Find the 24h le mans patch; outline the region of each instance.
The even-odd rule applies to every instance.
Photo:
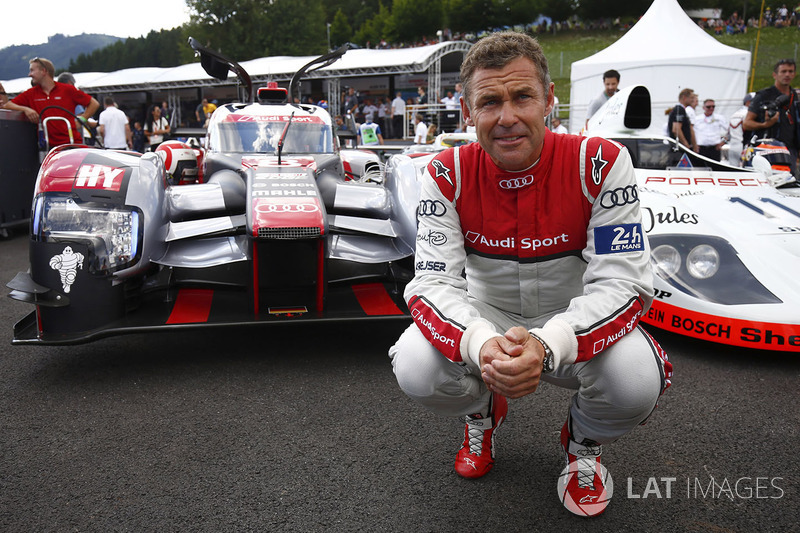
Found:
[[[644,239],[641,224],[638,223],[596,227],[594,230],[595,236],[595,249],[597,254],[606,254],[639,251],[644,251]]]

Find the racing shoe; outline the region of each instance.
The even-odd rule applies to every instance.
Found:
[[[457,454],[455,462],[455,470],[461,477],[474,479],[481,477],[490,471],[494,463],[494,442],[495,432],[505,420],[508,410],[508,404],[505,397],[494,392],[491,397],[488,416],[484,417],[479,414],[470,415],[466,417],[465,437],[461,448]]]
[[[613,482],[605,467],[601,463],[602,446],[590,439],[585,439],[580,443],[575,441],[569,431],[569,420],[562,427],[560,439],[561,448],[565,455],[566,465],[559,478],[558,489],[559,495],[565,507],[574,514],[585,517],[600,515],[606,508],[613,493]]]

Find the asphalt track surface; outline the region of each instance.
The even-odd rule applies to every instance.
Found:
[[[396,385],[386,351],[406,325],[398,323],[238,328],[118,337],[72,347],[10,346],[12,324],[30,310],[27,305],[1,298],[0,315],[0,531],[396,531],[400,532],[529,531],[651,531],[710,532],[799,531],[800,489],[798,456],[800,357],[719,347],[654,330],[675,365],[675,379],[651,422],[606,448],[603,458],[614,480],[614,498],[605,514],[588,520],[567,513],[556,495],[556,481],[562,465],[557,443],[571,392],[545,384],[533,395],[512,402],[508,421],[498,433],[498,463],[486,478],[470,482],[457,477],[451,465],[464,428],[459,422],[430,414],[406,398]],[[0,278],[4,283],[27,266],[27,236],[0,241]]]

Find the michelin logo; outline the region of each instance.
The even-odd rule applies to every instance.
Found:
[[[594,229],[596,254],[607,254],[644,251],[644,239],[641,224],[636,223],[634,224],[622,224],[610,226],[602,226]]]

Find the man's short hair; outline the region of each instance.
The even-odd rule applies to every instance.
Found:
[[[76,82],[74,77],[72,73],[68,72],[62,72],[58,77],[56,81],[60,83],[64,83],[72,85],[75,85]]]
[[[501,69],[514,60],[521,57],[531,60],[538,70],[545,94],[549,91],[550,78],[547,60],[537,40],[523,33],[506,31],[491,34],[478,41],[467,54],[461,66],[460,75],[462,82],[462,96],[469,107],[470,102],[471,86],[471,79],[477,69]]]
[[[784,58],[786,59],[780,59],[776,64],[773,70],[774,73],[778,73],[780,66],[784,65],[788,65],[792,67],[792,68],[796,70],[796,63],[793,59],[789,58]]]
[[[688,88],[682,89],[679,94],[679,101],[685,98],[687,98],[691,97],[694,93],[693,89]]]
[[[109,96],[108,96],[104,98],[104,105],[107,106],[114,106],[115,104],[115,102],[113,98]]]
[[[55,68],[53,63],[47,59],[43,58],[35,57],[29,60],[29,64],[37,63],[43,68],[44,68],[51,78],[55,78]]]
[[[603,73],[603,80],[610,78],[614,78],[619,82],[620,78],[620,74],[617,70],[613,69],[611,69]]]

